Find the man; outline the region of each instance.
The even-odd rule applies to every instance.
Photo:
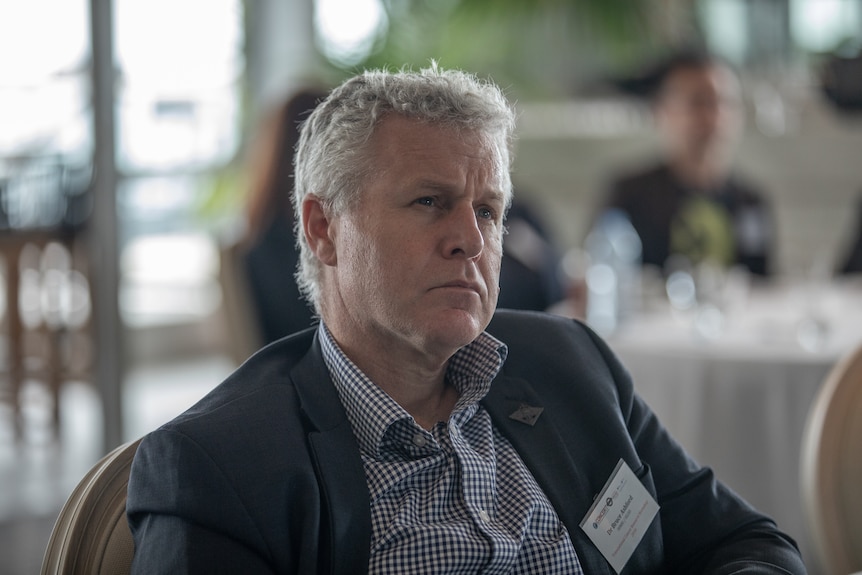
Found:
[[[417,72],[368,72],[346,81],[316,108],[304,125],[297,152],[295,193],[301,254],[298,282],[321,316],[321,325],[266,346],[188,412],[146,437],[136,454],[126,507],[136,546],[135,573],[613,573],[624,559],[626,573],[804,573],[793,542],[691,460],[659,425],[608,348],[581,323],[534,312],[495,312],[505,212],[511,200],[510,150],[515,115],[498,88],[461,72],[433,68]]]
[[[627,215],[642,240],[642,262],[663,268],[671,255],[683,256],[695,265],[707,261],[725,267],[739,264],[758,276],[770,273],[773,231],[770,210],[762,194],[731,171],[732,153],[742,128],[744,115],[738,78],[726,64],[706,53],[684,52],[670,57],[657,75],[653,106],[655,123],[663,146],[664,160],[624,175],[613,182],[604,207],[621,209]]]

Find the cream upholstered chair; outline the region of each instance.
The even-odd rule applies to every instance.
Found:
[[[801,458],[801,482],[803,507],[807,517],[819,561],[829,575],[845,575],[862,570],[862,345],[834,366],[822,384],[809,413],[803,438]]]
[[[134,550],[133,539],[125,516],[127,487],[132,461],[141,439],[117,447],[98,462],[79,483],[62,508],[54,527],[44,557],[41,571],[42,575],[109,575],[129,574]]]

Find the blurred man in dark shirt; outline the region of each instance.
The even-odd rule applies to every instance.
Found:
[[[757,275],[769,274],[772,248],[772,225],[770,209],[761,192],[739,177],[731,168],[732,151],[743,126],[743,111],[739,80],[729,66],[713,56],[699,52],[686,52],[675,55],[667,61],[656,76],[654,96],[654,117],[663,147],[663,158],[649,166],[630,171],[613,181],[604,208],[619,208],[628,215],[643,244],[643,263],[664,267],[670,255],[682,255],[694,265],[707,261],[723,266],[742,265]]]

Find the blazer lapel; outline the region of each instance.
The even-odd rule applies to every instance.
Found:
[[[321,561],[329,559],[330,565],[320,565],[319,573],[365,573],[368,567],[371,529],[370,500],[364,470],[355,437],[323,359],[316,334],[310,351],[290,373],[300,399],[302,410],[311,424],[308,437],[322,494],[322,519],[324,523],[323,536],[328,532],[329,540],[321,540]]]
[[[531,423],[524,421],[524,414],[534,413],[530,408],[544,408],[542,401],[530,384],[525,380],[500,374],[494,381],[488,394],[482,402],[497,428],[512,444],[546,495],[562,521],[566,526],[585,573],[611,573],[609,565],[581,530],[580,522],[587,513],[594,497],[593,489],[584,470],[586,463],[577,457],[577,445],[572,441],[564,441],[553,421],[543,412]]]

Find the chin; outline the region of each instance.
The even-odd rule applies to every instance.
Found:
[[[438,316],[439,328],[449,335],[454,339],[461,341],[458,348],[471,342],[482,333],[490,321],[490,315],[480,314],[464,310],[455,309],[443,312]]]

